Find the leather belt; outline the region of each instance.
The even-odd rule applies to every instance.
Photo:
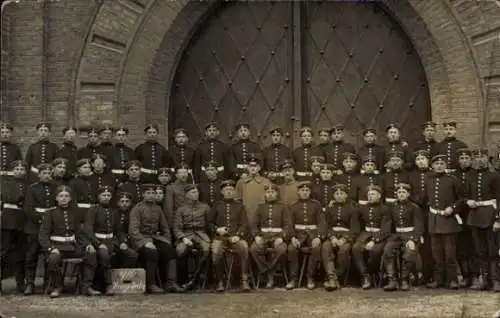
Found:
[[[431,207],[429,207],[429,211],[432,213],[437,215],[446,216],[444,213],[444,210],[435,209]],[[454,214],[458,224],[463,224],[463,221],[459,214]]]
[[[415,230],[415,227],[396,227],[396,229],[395,229],[397,233],[406,233],[411,232]]]
[[[140,168],[140,171],[143,173],[152,174],[156,174],[159,172],[156,170],[144,168]]]
[[[3,208],[7,209],[20,210],[22,209],[16,204],[7,203],[3,203]]]
[[[71,235],[73,236],[50,236],[50,240],[56,242],[66,243],[71,242],[75,242],[75,235]]]
[[[297,170],[296,175],[301,177],[312,176],[312,172],[304,172],[298,171]]]
[[[40,208],[38,207],[34,209],[36,210],[35,211],[40,213],[44,213],[49,211],[50,210],[55,209],[55,207],[44,208]]]
[[[99,239],[112,239],[114,236],[114,234],[112,233],[95,233],[95,237]]]
[[[278,227],[263,227],[262,229],[261,227],[261,232],[266,233],[280,233],[284,230],[282,228]]]
[[[363,205],[367,205],[368,203],[368,201],[366,200],[358,200],[358,204]]]
[[[398,199],[392,198],[387,198],[385,199],[386,203],[395,203],[397,200]]]
[[[296,224],[294,227],[295,229],[300,230],[313,230],[317,229],[317,225],[308,225],[300,224]]]
[[[237,169],[245,169],[249,166],[246,164],[238,164],[236,165]]]
[[[217,171],[221,172],[224,171],[224,166],[218,166],[220,167],[216,167]],[[201,168],[202,171],[205,171],[206,169],[203,165]]]
[[[82,208],[90,208],[92,205],[93,204],[87,203],[77,203],[77,207]]]
[[[334,226],[333,228],[332,226],[332,230],[335,232],[346,232],[351,231],[347,228],[338,226]]]
[[[33,173],[38,174],[39,172],[39,170],[33,166],[31,166],[30,169]]]
[[[380,228],[372,227],[365,227],[365,231],[370,232],[380,232]]]
[[[0,176],[12,176],[14,175],[13,171],[0,171]]]
[[[114,174],[125,174],[125,170],[121,169],[113,169],[110,171]]]

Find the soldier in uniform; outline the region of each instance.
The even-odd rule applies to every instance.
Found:
[[[313,133],[311,127],[302,127],[300,131],[300,136],[301,146],[300,146],[293,150],[292,159],[295,164],[295,168],[297,176],[297,181],[307,181],[311,174],[310,170],[311,168],[311,156],[325,157],[324,152],[317,146],[313,145]]]
[[[396,202],[396,189],[400,183],[409,183],[408,173],[404,169],[404,158],[405,154],[401,151],[396,150],[387,152],[387,165],[386,163],[387,168],[386,173],[382,177],[382,183],[384,187],[383,192],[385,195],[385,201],[388,205]],[[411,163],[411,161],[407,161],[406,164]]]
[[[194,180],[193,168],[200,165],[202,163],[196,161],[195,151],[192,147],[188,146],[189,138],[185,129],[181,128],[175,130],[173,134],[174,144],[169,148],[169,152],[171,156],[172,160],[172,166],[176,166],[178,164],[183,163],[187,164],[188,168],[188,172],[190,176],[190,181]]]
[[[354,153],[347,152],[343,153],[342,168],[342,173],[334,177],[334,181],[337,183],[343,184],[347,186],[347,190],[348,198],[356,202],[358,201],[357,196],[356,180],[358,175],[357,171],[358,159],[357,155]]]
[[[168,224],[171,226],[173,226],[175,218],[175,214],[178,209],[185,203],[185,197],[186,189],[191,185],[187,181],[189,176],[188,171],[189,167],[185,163],[180,163],[175,167],[176,171],[176,177],[174,182],[167,186],[166,190],[164,207]]]
[[[78,159],[89,159],[93,157],[93,155],[98,154],[104,154],[103,149],[100,144],[99,133],[98,129],[94,127],[90,127],[87,131],[87,135],[88,141],[86,146],[82,147],[77,150]]]
[[[448,281],[448,287],[456,290],[459,286],[457,282],[457,235],[461,230],[461,225],[462,221],[458,214],[458,208],[461,199],[460,194],[460,185],[458,180],[453,176],[446,173],[447,165],[447,155],[437,155],[432,158],[431,163],[434,174],[429,175],[426,181],[426,196],[428,199],[429,208],[428,223],[428,231],[430,235],[432,252],[434,261],[434,280],[426,285],[429,288],[436,288],[442,285],[443,271],[446,265],[446,277]]]
[[[29,179],[33,182],[37,180],[38,171],[36,167],[42,163],[50,163],[54,159],[55,159],[59,150],[56,144],[50,141],[51,125],[46,123],[38,123],[36,127],[38,135],[38,141],[34,143],[29,146],[25,156],[25,160],[30,170],[30,174]]]
[[[175,292],[182,292],[183,290],[177,284],[177,271],[176,254],[172,242],[172,233],[163,212],[159,206],[155,204],[155,185],[151,184],[144,184],[142,187],[142,201],[135,205],[132,209],[130,213],[129,234],[134,248],[144,261],[144,265],[146,272],[146,284],[148,293],[164,293],[163,289],[159,287],[156,281],[156,274],[158,270],[162,271],[166,269],[168,279],[166,285],[168,291]],[[161,268],[159,264],[167,264],[166,268]]]
[[[465,224],[470,227],[472,240],[474,246],[473,265],[473,282],[470,289],[479,290],[483,290],[487,288],[489,277],[493,283],[498,283],[497,279],[499,274],[497,267],[497,249],[494,235],[493,228],[498,212],[498,199],[500,196],[500,182],[498,175],[488,170],[488,153],[487,149],[477,149],[472,152],[473,156],[473,171],[469,177],[467,182],[466,195],[466,204],[470,210],[466,219]]]
[[[327,230],[327,239],[323,242],[322,249],[322,257],[323,263],[328,279],[324,285],[327,290],[334,290],[340,287],[337,277],[344,277],[346,275],[351,259],[350,257],[352,246],[360,232],[360,221],[358,209],[354,201],[348,199],[348,187],[344,184],[336,184],[334,187],[333,202],[325,209],[325,217]]]
[[[165,193],[166,195],[166,190],[169,185],[171,184],[172,180],[172,174],[171,169],[166,167],[163,167],[158,169],[158,178],[157,183],[162,186],[164,187]]]
[[[158,171],[157,169],[161,167],[173,167],[171,156],[164,146],[157,141],[159,132],[159,126],[152,124],[145,126],[144,131],[146,135],[146,141],[135,148],[135,157],[141,164],[141,169],[143,182],[148,183],[156,183]]]
[[[468,146],[462,141],[456,138],[457,127],[457,123],[455,121],[443,122],[445,139],[438,143],[435,150],[437,154],[445,155],[447,168],[447,173],[454,172],[459,166],[458,161],[457,150],[459,149],[468,148]]]
[[[60,157],[56,157],[51,163],[51,164],[53,168],[52,175],[52,179],[53,181],[57,186],[62,185],[69,185],[70,179],[68,175],[68,160],[64,158]]]
[[[383,289],[387,291],[392,291],[398,289],[397,276],[396,259],[399,255],[399,251],[402,251],[401,274],[401,290],[409,290],[409,277],[411,269],[415,268],[417,260],[418,246],[421,241],[424,229],[421,210],[418,205],[410,201],[411,186],[407,183],[399,183],[396,188],[396,194],[397,202],[395,202],[392,210],[391,219],[392,225],[395,231],[389,238],[385,246],[383,257],[388,279],[388,284]]]
[[[51,279],[52,283],[50,297],[53,298],[59,297],[62,291],[64,277],[61,274],[62,263],[65,258],[83,257],[83,273],[81,283],[81,289],[82,293],[92,297],[101,294],[90,286],[93,279],[96,265],[96,255],[95,250],[90,244],[78,220],[76,211],[71,211],[75,207],[70,205],[71,197],[71,191],[69,187],[64,185],[57,188],[55,198],[57,206],[50,210],[44,215],[39,234],[39,241],[41,246],[41,250],[47,253],[47,272]]]
[[[248,281],[248,245],[245,240],[248,230],[248,225],[247,214],[243,204],[235,200],[235,184],[233,180],[226,180],[221,182],[220,189],[223,199],[217,202],[213,208],[215,235],[212,244],[212,261],[215,268],[217,279],[217,291],[221,292],[225,290],[223,278],[224,272],[224,265],[223,258],[228,249],[233,249],[240,258],[242,283],[241,287],[243,291],[249,291],[250,287]]]
[[[113,127],[112,127],[108,125],[102,125],[104,126],[100,127],[99,132],[100,146],[102,154],[103,154],[107,164],[109,167],[111,164],[111,159],[113,156],[115,149],[115,148],[112,142],[113,135],[114,131]]]
[[[324,152],[330,143],[330,139],[331,129],[329,128],[320,128],[318,131],[318,147]]]
[[[362,171],[357,177],[355,181],[356,185],[357,192],[358,204],[362,205],[366,205],[368,203],[366,190],[368,186],[375,185],[379,186],[383,192],[384,187],[383,183],[383,179],[378,173],[376,165],[376,158],[369,155],[362,159]]]
[[[375,163],[376,167],[375,170],[380,173],[384,170],[385,158],[384,152],[384,148],[376,143],[377,139],[376,130],[372,128],[368,128],[363,131],[363,142],[364,142],[363,146],[359,149],[357,153],[360,158],[364,158],[368,156],[375,158]]]
[[[299,253],[301,248],[306,247],[311,248],[311,254],[309,259],[306,273],[307,281],[307,288],[311,290],[315,288],[315,283],[313,277],[316,271],[317,263],[321,261],[321,244],[326,235],[326,223],[322,208],[319,202],[311,198],[312,188],[311,183],[306,181],[299,184],[297,189],[299,200],[290,206],[290,218],[289,222],[290,228],[290,242],[287,250],[290,273],[289,272],[290,279],[285,289],[295,289],[297,282],[297,277],[299,266]]]
[[[0,123],[0,180],[4,178],[4,176],[10,176],[14,173],[10,170],[13,162],[18,160],[22,160],[21,150],[19,146],[11,141],[11,137],[13,128],[10,124],[4,123]]]
[[[401,140],[401,131],[399,125],[392,123],[387,126],[386,131],[386,136],[388,144],[384,150],[385,157],[390,152],[402,152],[403,165],[403,169],[407,169],[411,168],[412,161],[411,154],[410,150],[406,141]]]
[[[200,201],[206,203],[212,208],[216,202],[220,201],[222,197],[220,191],[220,181],[217,170],[218,164],[215,162],[208,162],[203,164],[204,170],[204,178],[201,179],[200,188]]]
[[[256,212],[257,207],[261,204],[265,202],[264,196],[266,187],[271,184],[270,180],[260,175],[261,161],[257,154],[251,154],[249,160],[247,167],[247,173],[243,177],[239,179],[236,185],[236,199],[240,201],[244,204],[247,214],[248,219],[252,220]]]
[[[76,162],[78,159],[78,155],[77,153],[78,149],[74,142],[77,134],[77,129],[69,126],[64,128],[62,132],[63,134],[63,142],[57,154],[57,158],[63,158],[67,160],[67,173],[71,178],[76,171]]]
[[[137,266],[138,253],[132,249],[132,244],[130,236],[128,232],[129,230],[129,222],[130,212],[132,208],[132,194],[125,192],[119,192],[116,197],[117,205],[118,215],[120,226],[119,240],[118,245],[115,249],[116,253],[116,265],[120,268],[133,268]]]
[[[415,150],[425,150],[430,154],[428,155],[432,156],[436,154],[436,147],[438,143],[437,142],[435,138],[436,128],[436,123],[432,122],[433,121],[428,121],[423,124],[423,126],[422,139],[421,139],[416,143]]]
[[[212,122],[205,125],[205,138],[200,143],[196,149],[196,157],[195,161],[199,163],[209,162],[211,161],[216,162],[220,165],[216,169],[226,177],[232,177],[237,173],[230,170],[235,168],[233,155],[228,146],[224,143],[217,139],[220,133],[216,123]],[[201,166],[195,166],[195,178],[199,180],[201,173]]]
[[[90,159],[83,158],[77,161],[77,170],[78,176],[70,181],[70,186],[72,190],[72,197],[73,203],[76,203],[78,214],[78,219],[83,223],[86,215],[91,206],[96,203],[97,193],[97,185],[92,180],[92,170],[91,163]]]
[[[142,164],[137,160],[132,160],[127,163],[126,168],[127,179],[123,183],[118,184],[117,189],[118,192],[126,192],[132,194],[132,205],[136,204],[142,200],[142,194],[141,187],[142,181],[141,174],[141,170]]]
[[[175,211],[174,228],[174,236],[177,242],[176,247],[177,255],[182,258],[192,253],[194,249],[200,250],[201,256],[195,274],[191,281],[186,283],[185,288],[189,289],[193,286],[198,274],[208,258],[210,251],[210,246],[211,242],[209,234],[213,228],[213,215],[209,206],[205,203],[199,201],[199,191],[197,185],[191,184],[185,190],[185,204]]]
[[[250,154],[257,154],[260,158],[262,153],[261,148],[257,143],[250,140],[250,129],[248,124],[244,123],[239,123],[235,128],[235,130],[237,135],[238,141],[231,146],[231,152],[234,159],[234,163],[236,167],[231,170],[236,171],[235,177],[237,181],[241,176],[247,172],[247,165],[249,164]]]
[[[272,182],[276,184],[281,184],[283,181],[283,177],[281,174],[282,169],[280,167],[281,163],[282,163],[286,160],[291,160],[291,149],[283,144],[283,132],[281,128],[275,128],[270,131],[271,141],[271,145],[267,147],[263,150],[263,175],[269,179]]]
[[[355,153],[355,149],[353,145],[344,141],[345,134],[344,131],[344,126],[341,124],[337,124],[331,129],[331,133],[332,143],[322,150],[326,153],[325,154],[327,163],[333,164],[334,174],[337,175],[341,173],[343,168],[342,163],[343,158],[343,154],[347,152],[350,153]]]
[[[129,133],[129,129],[124,127],[119,127],[115,132],[115,136],[116,142],[113,149],[109,155],[108,161],[111,172],[114,175],[117,182],[122,182],[126,180],[126,166],[129,161],[136,160],[135,153],[133,149],[126,145],[126,141]]]
[[[107,168],[106,158],[101,154],[97,154],[92,157],[91,164],[93,173],[90,177],[91,181],[95,184],[95,190],[101,187],[106,186],[110,187],[114,192],[116,185],[116,181],[115,177]]]
[[[299,178],[304,181],[311,181],[314,187],[320,184],[322,179],[321,178],[321,172],[323,164],[326,162],[325,158],[320,156],[312,156],[310,159],[311,163],[310,170],[310,172],[307,172],[304,177]]]
[[[44,163],[37,166],[39,181],[30,185],[27,189],[23,206],[26,218],[24,229],[26,236],[25,264],[26,280],[26,287],[24,291],[24,295],[30,295],[34,293],[34,288],[35,274],[39,256],[41,250],[38,238],[40,224],[42,223],[42,217],[50,210],[54,208],[55,185],[52,181],[52,165]]]
[[[265,203],[259,204],[254,217],[251,221],[251,232],[253,241],[249,251],[258,267],[259,275],[267,273],[267,281],[266,288],[271,289],[274,287],[274,275],[278,262],[283,260],[286,255],[287,249],[287,245],[284,241],[288,238],[289,226],[289,210],[286,204],[279,201],[278,186],[269,183],[265,188]],[[269,254],[267,247],[273,248]]]
[[[0,190],[0,197],[1,201],[0,206],[1,210],[0,217],[0,226],[1,232],[0,243],[0,262],[1,266],[0,273],[0,294],[1,292],[1,286],[2,274],[7,267],[9,258],[7,257],[11,255],[15,265],[16,290],[21,293],[23,292],[25,287],[24,282],[24,262],[25,256],[23,255],[25,239],[23,228],[25,220],[25,216],[22,211],[26,190],[28,186],[26,177],[27,171],[27,166],[21,159],[11,162],[12,179],[2,180]]]
[[[391,233],[391,208],[381,202],[382,192],[381,187],[376,185],[370,185],[366,188],[368,204],[360,206],[360,220],[363,230],[356,240],[352,248],[352,253],[359,271],[362,277],[362,288],[367,289],[371,288],[372,284],[370,276],[368,273],[368,263],[378,270],[379,266],[379,262],[381,257],[388,237]],[[366,261],[364,255],[366,251],[369,255],[369,262]],[[385,263],[386,267],[386,271],[390,274],[390,270]]]
[[[279,196],[281,201],[287,205],[291,205],[298,200],[297,187],[299,183],[295,178],[295,174],[294,165],[291,160],[286,160],[281,163],[280,169],[281,167],[281,173],[283,176],[283,183],[279,185]]]
[[[334,187],[335,183],[333,179],[333,172],[334,168],[333,164],[323,164],[320,172],[321,178],[321,182],[317,185],[313,186],[313,197],[318,200],[322,208],[325,209],[333,198]]]

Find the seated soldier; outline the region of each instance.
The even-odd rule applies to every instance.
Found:
[[[358,237],[352,248],[352,253],[359,271],[362,277],[362,288],[367,289],[371,288],[372,284],[368,269],[367,263],[364,256],[365,252],[368,252],[369,256],[370,265],[378,271],[380,259],[387,239],[391,232],[391,211],[389,207],[381,202],[381,187],[374,185],[367,187],[367,195],[368,203],[365,205],[360,205],[360,221],[364,229]]]
[[[201,251],[201,257],[197,265],[197,269],[192,279],[184,287],[189,290],[194,284],[209,255],[211,241],[209,235],[211,229],[213,225],[211,219],[211,209],[207,204],[199,201],[199,191],[197,185],[188,185],[185,190],[185,204],[175,211],[174,230],[174,236],[177,242],[176,248],[178,257],[185,257],[190,254],[195,250]]]
[[[52,173],[52,179],[53,181],[57,186],[62,185],[69,185],[69,183],[71,176],[68,175],[67,170],[68,165],[68,161],[67,159],[58,157],[51,162],[53,168]]]
[[[142,196],[141,192],[142,192],[141,186],[142,182],[141,174],[143,173],[141,171],[142,163],[136,160],[131,160],[126,165],[126,175],[125,180],[117,185],[117,192],[126,192],[132,195],[132,204],[134,205],[142,200]],[[147,178],[151,178],[151,176],[147,176]]]
[[[226,180],[221,183],[220,189],[224,200],[217,202],[213,208],[215,227],[215,236],[212,243],[212,260],[215,268],[217,279],[217,291],[222,292],[225,288],[223,280],[224,266],[223,258],[228,249],[232,249],[237,253],[240,258],[241,265],[242,291],[249,291],[250,287],[248,283],[248,245],[245,239],[247,231],[247,217],[245,209],[242,203],[235,200],[235,182],[231,180]]]
[[[287,206],[283,203],[278,201],[278,187],[273,184],[265,186],[265,203],[259,205],[255,213],[254,219],[251,222],[251,229],[254,240],[250,248],[250,253],[255,261],[259,269],[259,275],[267,272],[267,283],[266,288],[270,289],[274,287],[274,274],[276,270],[276,266],[283,258],[286,254],[287,246],[284,240],[287,238],[288,226],[288,219],[289,212]],[[272,248],[270,255],[267,250],[268,246]]]
[[[120,192],[116,197],[117,203],[119,223],[120,223],[120,228],[118,244],[120,245],[115,248],[116,253],[115,256],[115,261],[116,265],[120,268],[135,268],[137,265],[138,253],[131,248],[131,242],[130,237],[128,233],[129,229],[129,223],[130,211],[132,207],[132,195],[126,192]]]
[[[336,184],[334,188],[333,200],[330,205],[326,208],[325,217],[328,230],[328,239],[323,243],[322,250],[322,255],[324,267],[328,278],[324,285],[327,290],[334,290],[340,287],[338,278],[347,275],[347,270],[350,265],[350,255],[352,246],[356,238],[360,231],[359,216],[358,208],[354,202],[348,198],[348,187],[344,184]]]
[[[403,253],[402,255],[403,259],[401,265],[401,290],[409,290],[409,278],[410,270],[415,268],[418,254],[418,245],[423,234],[423,223],[421,210],[419,206],[409,200],[410,194],[410,185],[405,183],[400,183],[396,188],[397,201],[392,210],[392,222],[395,232],[390,236],[384,249],[383,257],[386,268],[388,283],[383,290],[390,291],[397,289],[397,270],[395,267],[395,259],[399,254],[400,249]]]
[[[280,164],[280,168],[282,177],[282,182],[279,186],[280,190],[279,196],[281,201],[285,204],[290,205],[294,203],[298,200],[297,190],[297,186],[299,183],[295,178],[295,171],[293,166],[293,162],[290,160],[286,160]]]
[[[113,195],[112,190],[109,186],[101,186],[97,192],[97,199],[99,203],[89,209],[86,216],[84,226],[85,233],[91,244],[97,252],[97,263],[102,271],[105,294],[112,295],[111,260],[114,253],[114,247],[121,229],[120,228],[119,216],[117,210],[111,206],[111,200]]]
[[[47,270],[49,278],[52,283],[48,288],[53,288],[50,294],[51,298],[59,297],[62,291],[63,279],[61,272],[62,263],[65,258],[83,258],[83,275],[81,283],[81,292],[89,296],[101,295],[99,291],[92,289],[91,285],[94,275],[96,264],[96,256],[95,251],[83,232],[76,208],[69,204],[71,200],[71,192],[69,187],[62,185],[57,188],[55,199],[58,206],[50,210],[44,215],[39,234],[39,239],[42,250],[48,253],[47,258]]]
[[[313,277],[315,273],[317,263],[321,260],[321,243],[322,239],[325,235],[325,220],[321,205],[317,200],[311,199],[312,186],[310,182],[301,182],[297,187],[299,200],[290,207],[290,232],[291,240],[288,246],[288,257],[290,268],[290,280],[286,287],[287,289],[291,289],[295,288],[299,266],[299,249],[302,247],[311,247],[311,254],[308,262],[307,275],[307,289],[314,289],[315,285]]]
[[[154,184],[144,184],[142,187],[142,201],[135,205],[130,213],[129,234],[134,248],[143,260],[146,273],[146,284],[148,293],[162,293],[165,291],[157,285],[156,278],[157,270],[168,270],[167,290],[173,292],[183,292],[176,282],[177,278],[176,257],[171,241],[171,233],[165,217],[161,209],[155,202],[156,193]],[[160,263],[168,264],[166,269],[158,267]]]

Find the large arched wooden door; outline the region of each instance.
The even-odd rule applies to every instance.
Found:
[[[208,121],[216,121],[220,126],[223,140],[227,141],[233,136],[233,128],[240,120],[250,123],[255,138],[265,144],[268,131],[274,127],[281,127],[289,133],[288,144],[296,144],[298,129],[305,124],[317,129],[343,122],[347,131],[347,138],[359,146],[361,131],[367,127],[375,127],[382,131],[389,122],[401,123],[404,136],[411,142],[419,137],[421,124],[430,118],[429,96],[425,74],[419,58],[410,41],[399,26],[378,3],[334,2],[225,2],[197,31],[183,55],[175,76],[169,112],[169,131],[179,127],[187,128],[195,144],[203,135],[203,128]]]

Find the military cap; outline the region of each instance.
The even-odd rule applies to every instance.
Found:
[[[92,155],[92,161],[94,161],[98,159],[106,160],[106,156],[104,154],[98,153],[96,153]]]
[[[264,190],[266,190],[266,191],[270,189],[274,190],[275,191],[279,191],[279,189],[278,185],[274,184],[268,184],[270,185],[266,185],[264,186]]]
[[[179,134],[183,134],[187,136],[187,130],[183,128],[178,128],[174,130],[173,136],[175,137],[179,135]]]
[[[151,190],[155,191],[156,189],[156,184],[148,183],[144,184],[142,184],[141,187],[141,192],[149,191]]]
[[[56,195],[62,192],[67,192],[71,194],[71,190],[70,186],[66,185],[59,185],[56,189],[55,194],[56,192]]]
[[[349,159],[353,160],[357,160],[358,158],[358,156],[354,153],[349,152],[345,152],[344,154],[343,152],[343,160]]]
[[[325,158],[322,156],[311,156],[310,158],[310,162],[313,163],[323,163],[325,162]]]
[[[285,161],[281,162],[280,166],[279,166],[281,171],[282,170],[289,168],[294,168],[294,164],[292,160],[283,160]]]
[[[116,133],[122,132],[123,133],[127,135],[129,134],[129,129],[125,127],[121,126],[122,127],[117,128],[115,132]]]
[[[184,162],[179,162],[181,163],[176,164],[175,169],[175,171],[182,169],[186,169],[187,170],[189,169],[189,165],[188,164]]]
[[[99,130],[95,127],[90,127],[87,131],[87,135],[94,134],[98,135],[99,134]]]
[[[472,152],[472,156],[476,157],[487,156],[488,156],[488,149],[480,148],[478,149],[474,149]]]
[[[363,136],[371,132],[371,133],[376,134],[377,132],[375,128],[365,128],[362,133],[363,135]]]
[[[42,163],[40,164],[36,167],[38,171],[38,172],[42,172],[44,170],[52,170],[52,168],[53,168],[51,164],[47,163]]]
[[[297,189],[307,188],[312,189],[312,183],[309,181],[302,181],[304,182],[299,182],[297,186]]]
[[[443,127],[455,127],[456,129],[457,125],[457,122],[455,121],[447,121],[443,122]]]
[[[421,150],[415,150],[413,154],[415,158],[419,156],[425,156],[427,158],[431,157],[430,156],[430,155],[429,151],[428,151],[424,149],[419,149]]]
[[[132,194],[131,194],[128,192],[126,192],[122,191],[117,194],[117,198],[118,200],[124,197],[129,198],[127,199],[132,200]]]
[[[67,165],[68,161],[66,158],[58,157],[59,158],[55,158],[52,162],[53,163],[51,163],[54,167],[58,165],[63,164]]]
[[[329,134],[331,134],[332,130],[333,129],[324,127],[319,129],[318,128],[318,133],[327,132]]]
[[[321,166],[321,170],[328,170],[333,171],[335,167],[333,164],[322,164]]]
[[[198,189],[198,185],[196,184],[188,184],[185,188],[185,193],[187,193],[192,190],[197,189]]]
[[[103,185],[98,188],[97,193],[98,195],[104,193],[104,192],[108,192],[112,194],[113,192],[113,188],[107,185]]]
[[[236,183],[232,180],[225,180],[220,183],[220,189],[223,189],[227,187],[235,187],[236,185]]]
[[[376,162],[376,158],[375,157],[371,155],[366,155],[368,156],[364,156],[362,159],[363,164],[364,163],[369,162],[375,163]]]
[[[17,167],[21,167],[21,166],[25,168],[26,170],[27,168],[27,163],[25,161],[21,160],[16,160],[11,163],[11,169],[15,169]]]
[[[433,163],[437,161],[441,161],[446,162],[446,155],[438,154],[440,155],[436,155],[431,158],[431,163]]]
[[[151,129],[153,129],[157,131],[158,132],[159,132],[159,128],[157,124],[149,123],[151,124],[146,125],[146,128],[145,126],[144,131],[145,133]]]
[[[252,153],[249,155],[248,164],[260,164],[261,162],[260,156],[259,155],[255,153]]]
[[[470,149],[466,148],[459,148],[461,149],[457,149],[457,154],[456,152],[457,157],[464,156],[470,156],[472,155],[472,151]]]
[[[387,159],[394,158],[394,157],[398,158],[403,159],[404,155],[404,152],[397,150],[392,150],[394,151],[389,151],[386,156]]]
[[[47,128],[50,132],[51,128],[51,124],[49,123],[43,122],[41,122],[37,124],[36,127],[37,130],[41,128]]]
[[[71,126],[68,126],[64,128],[63,129],[62,131],[63,135],[67,133],[65,132],[67,132],[71,130],[75,131],[76,134],[77,130],[76,128]]]
[[[171,175],[172,170],[170,168],[166,167],[162,167],[158,169],[158,175],[166,174]]]
[[[437,126],[435,122],[429,121],[426,122],[422,125],[424,129],[425,128],[430,127],[435,128]]]
[[[390,123],[386,128],[385,132],[386,130],[386,132],[391,129],[396,129],[400,130],[400,126],[396,123]]]
[[[338,191],[342,191],[346,193],[348,192],[348,186],[345,184],[338,183],[336,184],[331,188],[335,191],[334,192]]]
[[[104,125],[99,128],[99,133],[101,133],[107,131],[113,132],[114,130],[112,126],[108,125]]]
[[[376,191],[380,193],[382,192],[381,187],[377,185],[370,185],[366,187],[366,188],[367,193],[369,191]]]
[[[238,123],[235,127],[235,131],[236,131],[243,127],[249,129],[250,127],[250,125],[249,124],[245,122],[240,122],[242,123]]]
[[[219,166],[216,161],[212,160],[208,160],[210,161],[207,161],[203,163],[203,167],[206,169],[211,168],[217,168]]]
[[[308,132],[312,134],[313,134],[313,130],[309,127],[305,126],[301,128],[300,127],[299,133],[300,131],[300,135],[301,135],[306,132]]]
[[[0,129],[7,129],[11,131],[13,131],[13,126],[11,124],[7,123],[0,123]]]
[[[334,125],[331,130],[331,132],[340,131],[344,131],[344,125],[339,123],[339,124]]]
[[[283,129],[278,127],[276,127],[272,129],[269,132],[269,134],[272,134],[276,132],[280,134],[283,134]]]
[[[77,160],[76,165],[78,167],[80,167],[86,164],[91,164],[91,163],[90,159],[86,158],[82,158],[82,159]]]
[[[128,169],[134,166],[141,168],[142,167],[142,163],[140,161],[136,160],[131,160],[130,162],[129,160],[125,166],[127,170]]]
[[[205,125],[205,130],[211,128],[217,128],[218,130],[217,123],[215,122],[210,122]]]
[[[399,182],[401,183],[396,184],[396,190],[400,189],[404,189],[408,191],[408,193],[411,189],[411,185],[407,183]]]

